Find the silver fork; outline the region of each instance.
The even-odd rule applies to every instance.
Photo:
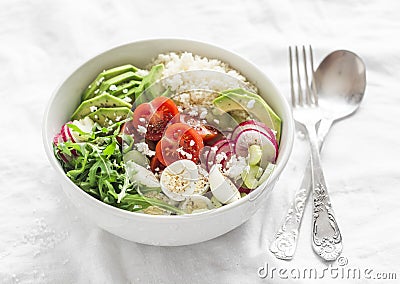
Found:
[[[320,163],[319,148],[319,142],[316,131],[316,125],[321,120],[322,115],[318,107],[318,97],[314,85],[310,87],[308,75],[309,68],[312,76],[314,72],[313,65],[313,55],[311,45],[309,49],[310,67],[308,67],[306,52],[304,45],[302,49],[304,72],[305,88],[303,92],[300,71],[299,53],[296,45],[294,56],[297,74],[297,96],[294,87],[293,64],[293,56],[291,47],[289,47],[289,54],[291,81],[291,98],[294,117],[297,122],[304,127],[310,142],[311,154],[311,182],[313,190],[313,224],[312,243],[314,251],[325,260],[335,260],[340,254],[342,250],[342,239],[331,206],[322,169]],[[288,260],[293,257],[297,243],[298,235],[308,191],[304,186],[307,180],[303,180],[302,185],[296,193],[296,198],[291,206],[283,223],[269,249],[279,258]]]

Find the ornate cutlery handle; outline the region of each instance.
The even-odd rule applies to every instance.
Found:
[[[289,260],[293,258],[297,245],[299,230],[303,216],[305,205],[310,194],[311,190],[311,172],[310,161],[308,161],[307,166],[303,175],[303,179],[300,186],[296,192],[294,198],[280,227],[273,241],[270,246],[270,251],[279,259]],[[319,146],[319,150],[321,151],[323,143],[333,123],[333,120],[323,119],[320,123],[318,130]]]
[[[312,245],[315,252],[324,259],[329,261],[334,260],[342,253],[342,238],[333,212],[324,177],[321,165],[317,135],[314,126],[306,125],[310,142],[311,158],[311,177],[313,189],[313,205],[312,228]]]

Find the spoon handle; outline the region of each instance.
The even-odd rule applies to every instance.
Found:
[[[310,144],[311,160],[311,176],[313,191],[313,204],[312,227],[312,245],[315,252],[325,260],[330,261],[335,260],[342,253],[342,237],[337,224],[331,204],[321,164],[317,135],[314,124],[305,124],[308,134]]]
[[[304,172],[302,181],[300,186],[295,193],[294,198],[280,227],[275,236],[273,241],[270,246],[270,250],[277,258],[285,260],[291,260],[294,256],[297,245],[298,237],[304,211],[305,205],[312,189],[311,182],[311,165],[310,159]],[[321,151],[323,143],[334,121],[330,119],[322,119],[318,128],[319,150]]]

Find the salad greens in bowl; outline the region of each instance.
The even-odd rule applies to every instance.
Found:
[[[88,61],[70,75],[55,92],[46,110],[43,128],[43,138],[48,158],[61,177],[63,190],[77,207],[103,229],[129,240],[152,245],[184,245],[208,240],[230,231],[252,216],[273,188],[289,157],[293,142],[293,124],[290,109],[285,99],[262,72],[252,64],[234,53],[206,43],[177,39],[155,39],[135,42],[109,50]]]

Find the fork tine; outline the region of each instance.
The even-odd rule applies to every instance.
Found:
[[[303,57],[304,72],[305,78],[305,82],[306,104],[309,105],[312,103],[311,100],[311,92],[309,84],[309,80],[307,66],[307,57],[306,52],[304,44],[302,47]],[[311,58],[310,61],[313,61]]]
[[[296,102],[295,95],[294,87],[293,64],[293,60],[292,49],[290,45],[289,48],[289,58],[290,72],[290,76],[291,94],[291,99],[292,107],[295,107]]]
[[[298,91],[297,96],[298,94],[298,103],[301,107],[303,104],[303,95],[301,82],[300,77],[299,61],[298,48],[299,47],[295,46],[295,57],[296,65],[297,77]]]
[[[317,94],[315,82],[314,77],[314,60],[313,51],[311,45],[309,45],[309,49],[311,65],[312,78],[311,85],[311,91],[312,97],[314,101],[315,104],[318,105],[318,94]]]

